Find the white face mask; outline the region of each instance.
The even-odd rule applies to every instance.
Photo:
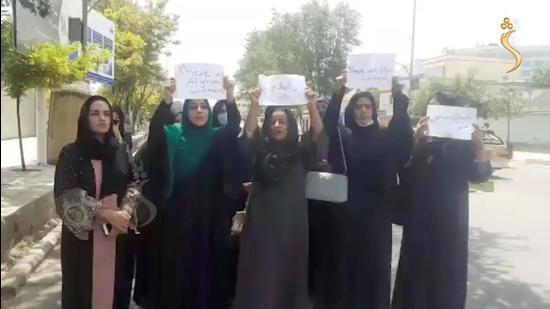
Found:
[[[217,115],[218,122],[223,126],[227,125],[228,119],[227,112],[222,112]]]

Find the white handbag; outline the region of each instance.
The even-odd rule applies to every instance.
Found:
[[[306,176],[306,199],[325,201],[335,203],[342,203],[347,201],[348,197],[348,188],[347,167],[346,157],[343,149],[342,140],[339,127],[337,130],[339,138],[341,152],[345,170],[345,174],[340,174],[325,172],[309,171]]]

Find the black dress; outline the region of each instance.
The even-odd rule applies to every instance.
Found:
[[[375,109],[373,115],[374,123],[367,127],[359,127],[354,120],[352,102],[346,110],[346,128],[340,128],[348,169],[348,202],[341,208],[344,215],[345,234],[344,238],[345,280],[344,284],[346,308],[363,308],[386,309],[390,306],[392,230],[392,210],[384,204],[389,190],[395,180],[398,168],[406,162],[410,155],[412,131],[406,109],[395,108],[408,104],[408,99],[403,94],[394,94],[394,115],[388,129],[379,129]],[[339,111],[344,93],[340,91],[333,96],[325,117],[326,128],[331,136],[337,136],[335,132],[338,126]],[[329,154],[329,162],[336,172],[344,170],[339,149],[330,149]]]
[[[92,216],[85,223],[81,216],[74,217],[67,216],[64,209],[74,207],[74,209],[95,208],[98,202],[95,196],[96,189],[94,171],[89,155],[83,153],[77,145],[73,143],[66,145],[62,150],[56,168],[54,186],[54,194],[57,212],[63,219],[61,242],[62,290],[62,308],[91,308],[92,304],[93,244],[93,231],[89,228],[92,223]],[[116,242],[116,256],[121,258],[116,259],[115,287],[113,308],[128,308],[130,300],[132,273],[127,271],[133,267],[127,265],[128,235],[118,235]],[[118,196],[118,205],[122,208],[130,180],[129,175],[126,180],[119,178],[119,183],[109,188],[104,187],[107,181],[103,181],[102,192],[103,197],[115,192]],[[128,162],[124,147],[120,147],[115,154],[117,162]],[[108,164],[103,166],[104,171],[109,168]],[[75,227],[80,231],[75,234]]]
[[[144,199],[141,203],[148,203],[157,210],[157,214],[153,221],[144,226],[139,228],[140,234],[135,236],[135,256],[136,260],[135,279],[135,283],[133,297],[136,304],[146,307],[150,300],[154,286],[153,280],[158,272],[157,266],[159,257],[159,244],[157,231],[162,224],[161,219],[158,213],[165,201],[161,193],[167,165],[163,151],[166,147],[163,132],[163,126],[171,124],[175,122],[175,116],[171,111],[169,105],[162,101],[153,115],[149,128],[147,143],[140,148],[133,160],[134,177],[139,183],[139,187],[143,195]]]
[[[224,194],[226,185],[233,182],[229,158],[225,154],[239,152],[228,148],[239,146],[228,141],[233,140],[238,132],[235,127],[241,119],[235,104],[228,104],[228,126],[220,129],[212,136],[211,146],[193,173],[173,185],[173,193],[161,207],[159,215],[160,224],[156,225],[155,238],[159,250],[156,263],[156,271],[151,286],[152,297],[146,308],[166,308],[219,309],[228,307],[227,292],[225,288],[226,274],[224,266],[219,263],[218,256],[224,252],[222,237],[219,224],[221,219],[228,211],[224,208]],[[226,237],[229,242],[229,228]],[[160,151],[166,153],[165,149]]]
[[[474,162],[471,142],[436,138],[425,138],[416,147],[410,169],[410,217],[405,223],[400,257],[392,304],[392,309],[461,309],[465,308],[468,256],[469,198],[468,181],[484,180],[491,174],[490,162]]]

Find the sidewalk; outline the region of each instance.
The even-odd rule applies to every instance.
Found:
[[[29,171],[25,172],[18,171],[13,168],[2,168],[1,173],[1,253],[3,261],[8,250],[17,242],[21,240],[24,236],[31,235],[40,229],[49,220],[55,216],[53,194],[54,166],[28,166]]]

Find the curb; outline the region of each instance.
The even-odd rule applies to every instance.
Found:
[[[46,235],[36,244],[32,248],[29,253],[13,266],[3,277],[1,283],[1,295],[2,299],[14,297],[20,289],[27,281],[31,274],[41,263],[48,255],[55,246],[59,243],[61,236],[61,232],[62,222]]]

